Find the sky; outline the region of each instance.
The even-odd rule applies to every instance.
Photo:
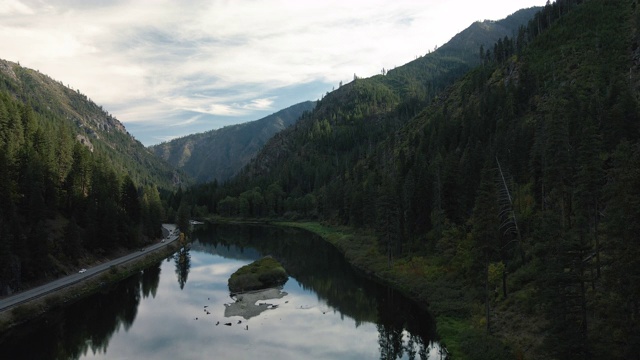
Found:
[[[501,19],[522,8],[545,5],[546,0],[283,0],[92,0],[0,0],[0,58],[37,70],[86,95],[122,122],[133,136],[147,146],[190,134],[259,119],[302,101],[319,99],[341,82],[348,83],[355,76],[368,77],[404,64],[433,50],[476,21]]]

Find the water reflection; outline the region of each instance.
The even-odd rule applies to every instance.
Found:
[[[160,274],[161,270],[160,263],[151,266],[143,271],[142,276],[141,284],[142,290],[141,288],[143,298],[147,298],[150,294],[155,299],[159,284]]]
[[[363,275],[354,270],[334,247],[326,244],[322,239],[305,232],[275,227],[247,226],[240,228],[221,225],[202,229],[194,234],[198,241],[194,245],[202,251],[217,253],[227,251],[236,257],[254,260],[263,255],[271,255],[281,262],[291,276],[296,279],[303,289],[315,292],[328,306],[324,312],[337,311],[342,318],[347,317],[354,319],[357,328],[364,322],[377,324],[380,359],[413,358],[440,358],[439,348],[435,343],[435,322],[429,313],[394,290],[374,282],[363,279]],[[258,249],[258,254],[251,253],[245,254],[244,249]]]
[[[184,245],[174,254],[175,270],[180,288],[180,289],[184,289],[185,284],[186,284],[191,264],[191,258],[188,245]]]
[[[375,358],[438,359],[433,322],[428,313],[392,290],[364,279],[346,263],[334,248],[306,233],[272,228],[248,227],[209,227],[195,232],[191,249],[184,248],[168,259],[96,295],[46,316],[0,337],[3,358],[20,359],[137,358],[170,359],[230,358],[327,359],[370,359]],[[225,313],[225,305],[233,302],[227,287],[227,278],[238,268],[268,253],[274,256],[283,264],[292,277],[284,287],[287,296],[263,301],[273,305],[258,315],[250,317]],[[175,271],[178,280],[173,276],[161,276]]]
[[[281,305],[273,300],[281,299],[288,294],[280,289],[282,288],[271,288],[268,289],[237,294],[232,297],[234,301],[233,302],[224,304],[224,316],[227,317],[241,316],[246,320],[259,315],[268,310],[277,309]]]
[[[38,320],[20,327],[7,334],[3,334],[0,343],[3,358],[10,359],[77,359],[89,353],[100,354],[106,354],[112,335],[121,329],[128,330],[135,321],[141,297],[155,296],[158,287],[160,274],[160,262],[139,273],[117,284],[107,287],[100,292],[69,307],[48,313]]]

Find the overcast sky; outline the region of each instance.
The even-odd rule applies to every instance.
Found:
[[[545,5],[546,0],[283,0],[176,0],[172,1],[152,0],[52,0],[0,0],[0,57],[40,71],[85,94],[120,120],[135,137],[147,146],[176,137],[258,119],[299,102],[318,99],[341,81],[348,83],[354,76],[368,77],[406,63],[442,44],[477,20],[499,20],[522,8]]]

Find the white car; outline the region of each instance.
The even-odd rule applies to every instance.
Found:
[[[87,270],[83,268],[83,269],[80,270],[79,273],[85,273]]]

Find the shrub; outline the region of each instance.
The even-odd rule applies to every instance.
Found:
[[[288,280],[288,276],[285,270],[280,263],[271,256],[267,256],[252,263],[242,267],[235,272],[229,279],[228,284],[229,288],[232,293],[263,289],[283,285]]]

